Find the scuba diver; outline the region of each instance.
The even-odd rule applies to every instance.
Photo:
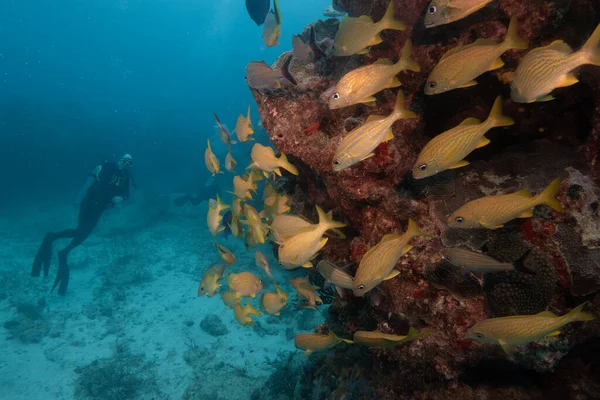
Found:
[[[32,277],[38,277],[43,266],[44,277],[48,276],[52,251],[52,244],[56,239],[71,238],[71,242],[63,249],[58,252],[58,258],[59,264],[57,274],[51,292],[58,286],[58,295],[65,295],[67,289],[70,274],[67,262],[68,253],[85,241],[94,229],[104,211],[111,207],[118,206],[123,200],[128,199],[130,186],[133,182],[130,169],[133,164],[132,156],[126,153],[117,163],[105,161],[93,170],[86,184],[82,190],[85,190],[85,195],[81,201],[79,210],[78,223],[76,229],[68,229],[58,232],[47,232],[34,260],[31,272]]]

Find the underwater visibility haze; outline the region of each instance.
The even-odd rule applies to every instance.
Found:
[[[124,0],[59,2],[6,0],[0,3],[0,218],[3,257],[0,263],[0,399],[246,399],[259,400],[484,399],[597,399],[600,380],[600,4],[595,0]]]

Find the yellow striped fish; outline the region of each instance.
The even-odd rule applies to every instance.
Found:
[[[379,34],[382,30],[389,29],[404,31],[406,28],[405,24],[399,21],[394,18],[394,0],[391,0],[382,19],[375,24],[370,16],[364,15],[357,18],[349,17],[345,17],[340,21],[338,30],[335,37],[333,55],[338,56],[350,56],[356,54],[365,54],[369,52],[368,47],[376,45],[383,41]]]
[[[224,304],[229,308],[233,308],[235,304],[239,302],[239,298],[234,292],[226,291],[225,292],[221,292],[221,298]]]
[[[255,140],[249,136],[254,133],[250,116],[250,105],[248,105],[247,118],[242,114],[240,114],[237,120],[235,128],[235,132],[240,142],[245,142],[249,140]]]
[[[250,205],[246,204],[244,206],[244,210],[246,218],[246,221],[242,221],[242,223],[248,225],[248,230],[246,238],[247,238],[246,243],[248,247],[248,235],[250,235],[252,240],[250,244],[261,244],[265,242],[265,228],[263,224],[260,216],[256,209]]]
[[[514,125],[514,121],[510,118],[502,115],[502,97],[497,97],[487,120],[482,122],[474,118],[467,118],[460,125],[437,136],[428,143],[420,153],[416,162],[413,167],[412,171],[414,179],[420,179],[428,177],[449,169],[459,168],[470,164],[463,159],[474,150],[487,145],[491,142],[484,136],[491,128]]]
[[[205,295],[212,297],[215,295],[218,288],[223,286],[217,282],[222,278],[226,265],[224,264],[217,264],[208,269],[204,274],[199,284],[198,291],[198,297]]]
[[[237,162],[233,157],[231,151],[231,145],[229,145],[228,148],[228,152],[225,159],[225,168],[230,172],[234,172]]]
[[[467,337],[482,343],[499,344],[507,354],[511,354],[514,350],[514,346],[524,344],[531,342],[538,341],[548,336],[556,336],[560,334],[559,329],[566,324],[577,321],[587,321],[594,320],[595,316],[590,313],[581,311],[587,302],[580,305],[567,314],[562,316],[558,316],[548,310],[534,315],[524,315],[504,317],[487,319],[477,323],[468,331]]]
[[[464,228],[469,229],[478,228],[495,229],[500,228],[506,223],[516,218],[529,218],[533,216],[532,211],[533,207],[538,205],[545,204],[557,211],[562,212],[563,208],[559,201],[555,198],[560,188],[561,181],[557,178],[541,193],[535,196],[524,190],[509,194],[490,196],[485,197],[471,201],[461,207],[448,218],[448,226],[455,228]]]
[[[296,167],[289,162],[285,154],[281,153],[280,157],[276,157],[273,148],[256,143],[252,148],[251,152],[251,156],[253,163],[248,166],[247,169],[257,168],[263,171],[265,177],[269,177],[269,173],[275,172],[279,176],[281,176],[280,168],[282,168],[294,175],[298,175],[298,171]]]
[[[224,210],[229,208],[229,205],[225,204],[221,202],[218,194],[217,193],[216,200],[212,199],[209,200],[209,205],[207,215],[207,225],[211,234],[215,236],[225,229],[221,222],[223,218],[220,213]]]
[[[235,216],[239,217],[243,215],[244,215],[243,207],[242,206],[242,200],[234,194],[232,202],[232,214]]]
[[[316,206],[317,212],[319,216],[319,222],[317,225],[308,227],[300,231],[295,235],[285,240],[279,247],[278,253],[280,264],[286,269],[294,269],[300,267],[310,268],[313,266],[310,260],[314,258],[320,250],[327,242],[329,238],[323,237],[324,233],[328,230],[338,228],[345,227],[345,224],[335,221],[331,218],[331,214],[327,214],[318,206]]]
[[[420,67],[418,63],[410,58],[412,50],[411,40],[407,40],[403,48],[399,61],[394,64],[389,59],[381,59],[372,64],[358,68],[344,75],[336,85],[332,94],[329,100],[329,109],[336,109],[345,107],[360,103],[364,103],[375,104],[375,94],[387,88],[401,87],[401,83],[395,75],[404,70],[420,71]]]
[[[363,296],[378,285],[384,280],[391,279],[398,275],[399,271],[394,269],[401,256],[408,252],[413,246],[409,244],[410,240],[418,236],[430,236],[421,231],[415,222],[411,219],[409,219],[407,231],[403,234],[389,234],[384,236],[379,243],[371,248],[362,258],[354,278],[354,295],[359,297]]]
[[[460,20],[472,14],[481,9],[491,2],[493,0],[433,0],[428,7],[425,17],[424,24],[426,28],[429,28],[446,24]]]
[[[286,212],[292,208],[287,204],[290,200],[288,196],[284,195],[275,194],[270,196],[264,200],[263,205],[263,209],[260,214],[261,217],[266,219],[268,222],[272,222],[277,216]]]
[[[407,335],[386,334],[379,331],[356,331],[353,336],[353,340],[355,344],[361,344],[375,348],[390,348],[405,344],[418,338],[424,337],[430,334],[430,330],[423,330],[423,332],[419,332],[416,328],[410,327]]]
[[[244,308],[239,301],[233,305],[234,311],[234,315],[237,322],[244,326],[249,325],[253,326],[257,324],[251,319],[250,315],[261,316],[263,315],[257,310],[248,302]]]
[[[245,178],[239,176],[235,176],[233,181],[234,191],[235,196],[236,196],[242,200],[252,200],[252,192],[256,192],[257,187],[255,181],[255,176],[252,170],[251,174],[247,174]]]
[[[274,0],[274,7],[267,15],[264,22],[263,29],[263,38],[264,44],[268,47],[272,47],[279,44],[279,37],[281,33],[281,15],[278,3],[278,1]]]
[[[425,86],[425,94],[430,95],[442,93],[459,88],[464,88],[476,85],[475,79],[486,72],[500,68],[505,64],[499,56],[511,49],[526,49],[529,44],[518,36],[518,28],[515,17],[510,23],[505,40],[500,44],[488,39],[479,39],[472,44],[451,49],[443,56],[430,74]]]
[[[405,118],[415,118],[417,115],[413,112],[405,108],[402,90],[398,90],[396,103],[392,113],[387,117],[371,115],[363,125],[353,130],[344,138],[337,148],[333,159],[332,166],[334,171],[340,171],[349,167],[361,161],[374,156],[374,150],[383,142],[391,140],[394,138],[392,126],[397,120]]]
[[[305,350],[305,356],[307,356],[311,353],[317,351],[323,351],[331,348],[342,342],[351,344],[354,343],[350,340],[339,338],[332,330],[326,335],[312,333],[296,334],[294,341],[294,346],[298,349]]]
[[[280,315],[280,310],[286,306],[288,299],[288,295],[280,289],[278,285],[275,282],[274,285],[277,293],[270,292],[264,293],[261,297],[261,307],[262,311],[268,314],[275,315]]]
[[[526,55],[517,68],[511,87],[511,99],[516,102],[525,103],[548,101],[554,98],[549,94],[556,88],[565,87],[575,84],[578,80],[572,71],[583,65],[590,64],[600,66],[600,24],[596,29],[580,51],[573,53],[571,47],[562,40],[558,40],[545,47],[534,49]]]
[[[321,298],[318,295],[315,289],[316,287],[311,284],[307,275],[303,278],[299,277],[294,277],[289,279],[289,282],[296,291],[299,300],[306,300],[298,307],[309,308],[318,310],[317,306],[317,302],[322,304],[323,302]]]
[[[337,289],[341,288],[344,289],[353,290],[354,286],[354,278],[350,275],[342,270],[332,263],[326,260],[321,260],[316,267],[317,271],[325,278],[326,282],[329,282],[335,285]]]
[[[229,287],[230,291],[235,293],[239,297],[245,296],[249,296],[253,298],[264,288],[263,281],[255,275],[249,272],[241,272],[237,274],[233,273],[228,275],[227,280]]]
[[[218,250],[219,254],[224,261],[229,265],[231,265],[235,263],[236,259],[234,255],[230,250],[223,246],[218,243],[213,244],[217,250]]]
[[[243,228],[241,223],[239,219],[236,215],[232,215],[232,219],[229,225],[230,228],[234,237],[242,237],[244,232],[243,233]]]
[[[211,148],[210,140],[208,139],[207,138],[207,143],[208,145],[206,150],[205,151],[205,162],[207,169],[211,172],[212,176],[214,176],[219,173],[223,173],[220,170],[220,165],[219,161],[213,152]]]
[[[514,265],[511,263],[504,263],[484,254],[464,249],[456,248],[443,248],[440,252],[444,260],[462,269],[477,273],[485,273],[505,271],[509,271],[514,269]]]
[[[269,278],[274,279],[270,270],[270,266],[268,262],[268,261],[263,253],[259,251],[256,251],[255,256],[255,261],[256,265],[262,269],[267,275]]]
[[[270,227],[276,242],[281,244],[287,239],[295,235],[306,228],[312,227],[315,228],[319,224],[312,224],[308,219],[301,215],[281,214],[275,217]],[[332,229],[331,231],[336,234],[337,237],[344,239],[346,238],[345,234],[338,229]],[[327,215],[331,220],[332,216],[332,211],[329,211]]]

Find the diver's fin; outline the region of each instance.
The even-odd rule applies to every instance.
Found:
[[[58,286],[58,290],[57,293],[63,297],[66,293],[67,287],[68,287],[70,272],[67,263],[67,253],[62,249],[58,254],[59,264],[57,274],[51,292]]]
[[[52,248],[52,244],[55,238],[54,234],[49,232],[45,236],[33,262],[31,273],[31,276],[35,277],[39,277],[42,267],[43,267],[45,277],[48,276],[49,269],[51,261]]]

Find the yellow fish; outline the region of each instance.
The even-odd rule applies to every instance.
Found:
[[[269,222],[273,221],[277,216],[286,212],[292,208],[287,204],[290,200],[288,196],[276,194],[265,198],[263,205],[264,207],[260,214],[260,216],[264,218]]]
[[[271,226],[271,230],[277,243],[283,243],[287,239],[297,234],[304,229],[311,227],[316,227],[316,224],[312,224],[309,220],[302,216],[286,214],[282,214],[275,217]],[[332,231],[340,238],[344,239],[345,235],[339,229],[332,229]],[[332,219],[332,210],[328,214],[328,218]]]
[[[229,308],[233,308],[235,304],[239,302],[239,296],[237,296],[234,292],[226,291],[225,292],[221,292],[221,298],[224,304]]]
[[[420,332],[416,328],[410,327],[407,335],[386,334],[379,331],[356,331],[353,336],[353,340],[355,344],[361,344],[375,348],[390,348],[405,344],[418,338],[426,336],[431,333],[427,330]]]
[[[459,168],[470,164],[463,159],[474,150],[487,145],[491,141],[484,136],[491,128],[514,125],[514,121],[510,118],[502,115],[502,98],[498,96],[488,117],[484,122],[474,118],[467,118],[460,125],[437,136],[428,143],[420,153],[416,162],[413,167],[412,171],[414,179],[420,179],[428,177],[449,169]]]
[[[545,47],[534,49],[526,55],[517,68],[511,87],[511,99],[516,102],[527,103],[552,100],[553,98],[550,94],[554,89],[575,84],[578,80],[572,71],[583,65],[590,64],[600,66],[600,24],[596,29],[580,51],[573,53],[571,47],[562,40],[558,40]]]
[[[244,233],[242,225],[238,217],[234,215],[232,215],[232,219],[229,225],[230,228],[234,237],[242,237]]]
[[[295,337],[294,342],[295,347],[301,350],[305,350],[305,356],[308,356],[311,352],[327,350],[342,342],[351,344],[354,343],[350,340],[339,338],[332,330],[326,335],[314,333],[297,334]]]
[[[222,217],[220,213],[224,210],[229,208],[229,205],[222,203],[217,193],[216,200],[212,199],[209,200],[209,204],[207,216],[207,225],[211,234],[215,236],[225,229],[225,227],[221,225]]]
[[[233,197],[232,204],[232,212],[233,216],[235,216],[239,217],[243,215],[244,215],[241,198],[238,197],[234,195]]]
[[[252,123],[250,117],[250,105],[248,105],[247,117],[244,117],[242,113],[238,118],[236,123],[235,132],[240,142],[245,142],[249,140],[255,140],[252,138],[249,136],[255,132],[252,127]]]
[[[515,346],[541,340],[545,337],[550,336],[556,336],[560,334],[559,329],[566,324],[577,321],[587,321],[594,320],[595,316],[590,313],[581,311],[588,302],[584,302],[567,314],[562,316],[558,316],[548,310],[534,315],[522,315],[487,319],[477,323],[468,331],[467,337],[482,343],[499,344],[507,354],[511,354]]]
[[[281,33],[281,16],[279,8],[278,1],[274,0],[274,7],[267,15],[264,22],[262,35],[264,43],[267,47],[272,47],[279,44],[279,37]]]
[[[257,310],[248,302],[247,302],[245,307],[242,306],[240,302],[236,302],[233,307],[234,311],[234,315],[237,322],[243,326],[250,325],[254,326],[255,324],[250,316],[250,315],[261,316],[263,315]]]
[[[198,296],[202,296],[206,294],[207,296],[212,297],[216,294],[216,292],[221,285],[217,282],[222,278],[226,264],[218,264],[208,269],[204,274],[200,282],[198,289]]]
[[[219,173],[223,173],[220,170],[220,165],[219,161],[215,155],[212,151],[210,141],[211,140],[207,139],[208,146],[206,150],[205,151],[205,162],[207,169],[211,172],[212,176],[214,176]]]
[[[500,68],[505,65],[500,56],[510,49],[526,49],[529,44],[518,36],[518,28],[515,17],[510,22],[506,38],[501,44],[488,39],[479,39],[473,43],[465,46],[460,46],[450,50],[443,56],[430,74],[425,86],[425,95],[439,94],[459,88],[464,88],[476,85],[475,79],[486,72]]]
[[[335,285],[338,292],[341,296],[342,294],[339,289],[344,289],[353,290],[354,286],[354,278],[350,275],[339,268],[332,263],[326,260],[321,260],[316,267],[317,271],[324,277],[326,282],[329,282]]]
[[[483,197],[467,203],[454,212],[448,219],[448,226],[455,228],[466,228],[470,229],[477,228],[495,229],[500,228],[506,223],[516,218],[529,218],[533,216],[532,210],[536,205],[546,204],[558,212],[562,212],[563,208],[559,201],[555,198],[560,188],[561,181],[557,178],[540,194],[533,196],[525,190],[521,190],[515,193]]]
[[[426,28],[435,27],[457,21],[466,17],[481,9],[491,2],[493,0],[433,0],[428,7],[425,17],[424,24]]]
[[[263,253],[259,251],[256,251],[255,256],[255,261],[256,265],[260,268],[266,273],[269,278],[273,279],[273,278],[268,261]]]
[[[246,221],[242,221],[242,223],[248,225],[247,238],[250,233],[254,244],[261,244],[265,242],[265,227],[263,224],[260,216],[256,209],[250,205],[244,203],[244,208],[246,219]],[[249,243],[246,243],[247,248]]]
[[[233,273],[228,275],[227,280],[229,287],[230,291],[234,292],[236,295],[241,297],[245,296],[249,296],[253,298],[262,290],[264,286],[262,280],[253,274],[249,272],[242,272],[237,274]]]
[[[282,152],[279,158],[276,157],[273,148],[256,143],[252,148],[251,152],[251,156],[253,163],[248,166],[247,169],[256,168],[262,170],[265,176],[268,177],[270,172],[274,172],[281,177],[280,167],[294,175],[298,175],[298,171],[296,167],[291,164],[287,159],[286,155]]]
[[[225,159],[225,165],[226,169],[230,172],[234,172],[235,167],[237,163],[235,159],[233,157],[231,151],[231,147],[229,144],[228,148],[228,152]]]
[[[399,61],[394,64],[390,61],[386,59],[381,59],[370,65],[360,67],[344,75],[336,85],[332,94],[329,100],[329,109],[336,109],[345,107],[360,103],[364,103],[375,104],[375,94],[387,88],[401,87],[401,83],[395,75],[404,70],[420,71],[420,67],[417,62],[411,59],[412,46],[410,40],[407,40],[403,48]]]
[[[250,230],[247,230],[245,234],[245,246],[247,251],[249,251],[260,244],[260,243],[257,242],[252,233]]]
[[[420,230],[417,224],[409,218],[407,230],[404,234],[388,234],[383,237],[379,243],[368,250],[361,260],[354,278],[354,296],[361,297],[385,280],[391,279],[398,275],[399,271],[394,268],[401,257],[414,247],[408,243],[415,237],[420,236],[431,237]]]
[[[354,129],[346,136],[342,140],[338,146],[334,155],[332,166],[334,171],[340,171],[349,167],[359,162],[374,156],[374,151],[381,143],[394,139],[392,127],[397,120],[407,118],[415,118],[417,115],[413,112],[405,108],[402,90],[398,90],[396,103],[394,109],[390,115],[386,117],[375,115],[371,115],[363,125]]]
[[[214,244],[215,248],[219,251],[219,254],[224,261],[229,265],[231,265],[235,263],[236,259],[234,255],[230,250],[223,246],[218,243]]]
[[[267,314],[280,315],[280,310],[286,306],[288,299],[288,295],[280,289],[276,283],[274,283],[276,291],[276,293],[270,292],[264,293],[261,297],[261,310]]]
[[[252,200],[252,192],[256,192],[257,186],[254,180],[255,175],[252,172],[244,178],[239,176],[235,176],[233,182],[234,190],[234,194],[242,200]]]
[[[290,284],[295,288],[297,295],[299,300],[305,300],[305,302],[299,305],[299,307],[308,308],[318,310],[317,306],[317,302],[323,303],[322,299],[320,298],[315,290],[317,287],[312,285],[309,280],[307,276],[303,278],[298,277],[294,277],[289,279]]]
[[[350,56],[356,54],[365,54],[369,52],[368,47],[376,45],[383,41],[379,34],[382,30],[389,29],[404,31],[406,27],[404,23],[396,20],[394,17],[394,0],[391,0],[382,19],[375,24],[370,16],[364,15],[357,18],[349,17],[345,17],[340,21],[338,30],[335,37],[333,54],[336,56]]]
[[[280,263],[285,269],[293,269],[301,266],[307,268],[311,268],[313,264],[309,261],[314,258],[323,246],[327,243],[328,239],[323,237],[324,233],[328,230],[347,226],[344,224],[333,220],[331,214],[327,214],[318,206],[316,206],[317,212],[319,216],[319,223],[301,230],[295,235],[287,239],[280,245],[278,254]]]
[[[514,265],[511,263],[504,263],[484,254],[464,249],[456,248],[443,248],[440,252],[444,260],[462,269],[477,273],[485,273],[505,271],[510,271],[514,269]]]

